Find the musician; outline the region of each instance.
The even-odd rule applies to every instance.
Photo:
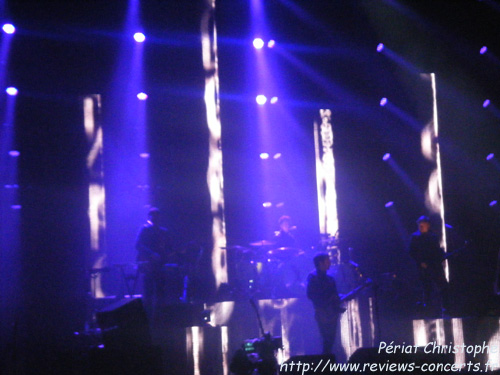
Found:
[[[297,242],[292,232],[297,228],[291,225],[291,220],[290,216],[283,215],[279,219],[278,223],[279,223],[280,230],[275,233],[275,238],[274,240],[276,248],[281,248],[285,247],[289,248],[293,248],[297,247]]]
[[[136,241],[137,259],[140,268],[144,275],[144,300],[146,311],[152,316],[157,307],[164,303],[167,294],[166,285],[166,279],[164,269],[164,264],[168,262],[168,258],[172,253],[171,242],[169,234],[166,228],[160,226],[160,209],[153,207],[148,211],[148,220],[140,230]]]
[[[311,272],[307,279],[307,297],[312,301],[315,312],[315,319],[317,323],[322,340],[323,350],[323,354],[331,354],[336,335],[338,320],[340,313],[344,311],[340,305],[341,302],[337,290],[335,279],[327,273],[331,265],[330,256],[326,253],[319,253],[314,258],[315,271]]]
[[[411,237],[409,254],[415,261],[419,271],[420,278],[423,288],[423,299],[422,303],[424,307],[428,306],[434,286],[438,289],[443,310],[448,309],[448,285],[442,264],[444,257],[444,253],[438,237],[431,229],[430,219],[426,216],[422,216],[417,220],[418,230]]]

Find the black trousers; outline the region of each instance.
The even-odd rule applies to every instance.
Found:
[[[440,264],[431,265],[429,264],[427,268],[419,267],[420,279],[422,283],[423,289],[423,303],[427,304],[431,301],[431,297],[434,286],[437,288],[441,300],[442,308],[449,309],[448,285],[442,265]]]
[[[335,341],[336,335],[339,316],[339,313],[332,308],[317,308],[315,311],[315,319],[318,325],[319,330],[322,340],[323,354],[332,354],[333,346]]]

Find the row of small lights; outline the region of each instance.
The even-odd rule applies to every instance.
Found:
[[[381,53],[385,48],[385,45],[383,43],[379,43],[376,48],[377,52]],[[483,55],[487,53],[488,49],[488,47],[486,46],[482,46],[479,51],[480,54]]]
[[[255,38],[253,41],[253,45],[256,50],[262,50],[267,44],[267,48],[274,48],[275,44],[276,44],[274,40],[270,40],[266,43],[262,38]],[[260,105],[265,105],[269,101],[270,104],[276,104],[278,101],[278,97],[274,96],[268,99],[266,95],[260,94],[256,96],[256,103]],[[270,159],[271,155],[266,152],[264,152],[259,155],[262,160],[266,160]],[[269,208],[273,207],[273,202],[265,202],[261,205],[265,208]],[[281,158],[282,154],[280,153],[275,153],[272,158],[275,160]],[[281,202],[274,205],[275,207],[279,208],[284,206],[285,203]]]
[[[376,48],[377,52],[381,53],[385,48],[385,46],[383,43],[379,43]],[[486,54],[488,50],[487,46],[482,46],[480,49],[479,53],[482,55]],[[388,99],[385,97],[383,97],[380,101],[380,106],[384,106],[388,103]],[[483,103],[483,108],[487,108],[491,103],[492,102],[488,99],[486,99]]]
[[[382,107],[386,106],[389,102],[388,98],[384,97],[382,97],[379,103],[381,107]],[[491,102],[489,99],[487,99],[482,103],[483,108],[486,108],[490,106]]]
[[[379,43],[376,48],[377,52],[381,53],[385,49],[385,45],[383,43]],[[379,105],[383,107],[389,103],[388,98],[383,97],[380,101]],[[479,51],[482,56],[488,52],[488,46],[482,46]],[[488,108],[491,103],[490,99],[486,99],[482,104],[483,108]],[[496,156],[491,152],[486,158],[487,162],[493,160]],[[382,158],[383,161],[388,161],[391,157],[390,153],[386,153]],[[385,204],[386,208],[392,207],[395,203],[391,201]],[[496,206],[498,202],[494,200],[489,203],[490,207]]]
[[[387,153],[383,155],[382,159],[385,163],[386,162],[391,158],[391,154],[389,153]],[[486,158],[487,161],[491,161],[494,159],[495,155],[492,153],[490,153]],[[494,200],[489,203],[490,208],[491,207],[496,206],[498,202],[495,200]],[[385,205],[386,208],[392,207],[394,204],[394,202],[390,201],[391,202],[387,202]]]
[[[390,201],[385,204],[386,209],[387,208],[391,208],[390,207],[394,206],[394,202],[392,201]],[[493,207],[497,205],[499,203],[495,200],[494,200],[489,203],[490,208],[491,207]]]
[[[267,48],[274,48],[276,44],[275,40],[271,39],[267,43],[261,38],[255,38],[253,41],[253,45],[256,50],[260,50],[263,49],[267,44]],[[264,105],[269,101],[270,104],[276,104],[278,101],[278,97],[274,96],[269,98],[265,95],[261,94],[256,96],[256,103],[260,105]]]

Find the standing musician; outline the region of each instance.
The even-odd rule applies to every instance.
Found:
[[[409,254],[415,261],[419,270],[419,274],[423,287],[423,302],[425,308],[429,303],[434,284],[439,292],[443,310],[448,309],[448,285],[442,265],[444,257],[444,253],[440,245],[439,237],[431,230],[430,219],[426,216],[422,216],[417,220],[418,230],[411,237]]]
[[[331,265],[330,256],[326,253],[318,253],[313,260],[316,269],[308,275],[307,282],[307,297],[312,301],[315,312],[315,319],[317,323],[322,340],[323,350],[323,354],[331,354],[335,340],[339,315],[346,310],[341,307],[341,302],[337,290],[335,279],[327,273]]]
[[[170,236],[166,228],[159,226],[160,216],[160,209],[153,207],[148,211],[148,220],[140,230],[138,234],[136,242],[137,258],[140,268],[144,274],[144,299],[146,311],[153,317],[157,311],[157,307],[165,303],[167,288],[166,276],[164,270],[164,266],[172,252]]]

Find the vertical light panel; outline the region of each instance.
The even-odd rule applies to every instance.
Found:
[[[105,190],[102,153],[103,155],[103,133],[100,121],[101,105],[101,100],[100,95],[90,95],[83,98],[84,125],[88,148],[86,162],[89,178],[89,199],[88,216],[90,227],[91,268],[96,269],[103,268],[106,257],[105,236],[106,223],[105,206]],[[92,274],[91,285],[92,296],[98,298],[105,297],[101,285],[101,273]]]
[[[205,0],[205,9],[201,24],[203,65],[205,72],[205,92],[204,96],[206,108],[207,122],[209,133],[209,157],[207,173],[207,182],[211,201],[212,223],[212,267],[217,288],[223,283],[227,283],[228,279],[227,270],[227,255],[225,250],[226,242],[224,211],[223,168],[222,162],[221,131],[218,68],[217,45],[217,35],[214,15],[215,9],[215,0]]]
[[[440,215],[441,221],[441,246],[446,253],[447,248],[443,191],[442,170],[441,165],[440,148],[438,139],[439,133],[437,98],[436,78],[434,72],[429,75],[431,81],[432,97],[433,102],[432,106],[433,112],[433,116],[430,122],[423,129],[421,135],[421,146],[424,157],[435,164],[435,168],[431,173],[429,177],[428,186],[426,194],[426,206],[432,213]],[[447,263],[445,261],[445,274],[447,279],[449,279],[449,275]]]
[[[436,152],[436,161],[437,181],[437,185],[439,201],[439,211],[441,219],[441,230],[442,234],[441,241],[441,246],[447,253],[447,245],[446,234],[444,201],[443,192],[443,187],[442,170],[441,163],[440,148],[439,141],[435,142]],[[436,78],[434,73],[431,73],[432,88],[433,94],[433,117],[434,131],[435,139],[438,140],[439,134],[438,111],[437,104],[437,95]],[[446,260],[445,265],[445,274],[448,281],[449,279],[448,263]]]
[[[222,359],[223,371],[223,375],[229,375],[229,359],[228,355],[229,351],[229,337],[228,326],[221,326],[221,341]]]
[[[194,326],[196,327],[191,327],[192,346],[193,360],[193,365],[194,369],[193,374],[196,375],[200,375],[201,373],[200,367],[201,363],[202,350],[203,346],[203,332],[200,327]]]
[[[463,324],[462,319],[455,318],[453,319],[452,320],[452,325],[453,339],[454,345],[458,345],[459,346],[465,344],[464,339]],[[453,362],[457,365],[460,365],[464,363],[466,363],[465,353],[460,351],[458,351],[455,355],[455,362]]]
[[[491,367],[489,367],[489,370],[496,370],[500,368],[500,351],[498,350],[493,351],[493,350],[488,353],[487,359],[488,357],[488,361],[491,365]],[[488,342],[488,346],[491,348],[497,348],[497,350],[500,346],[500,329],[497,329],[495,333],[491,335],[491,336]],[[500,320],[497,322],[495,322],[495,325],[500,326]]]
[[[414,345],[419,346],[423,346],[427,345],[428,341],[428,338],[426,328],[425,320],[413,320],[413,327]]]
[[[333,149],[334,141],[334,137],[331,119],[331,111],[328,109],[320,109],[321,124],[314,123],[315,152],[316,154],[316,170],[317,186],[318,204],[320,233],[334,235],[338,229],[337,202],[337,195],[335,183],[335,166]]]

